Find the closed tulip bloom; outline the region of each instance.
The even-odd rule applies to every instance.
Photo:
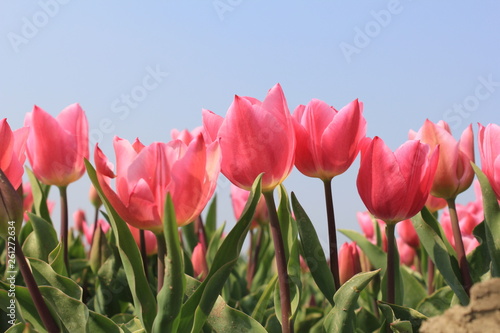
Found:
[[[194,273],[194,277],[199,277],[201,281],[202,280],[206,277],[208,273],[208,269],[206,259],[206,251],[202,244],[203,243],[198,243],[193,250],[191,261],[192,261],[193,269]]]
[[[350,243],[344,243],[341,247],[339,253],[339,265],[340,283],[343,284],[351,278],[356,274],[361,272],[361,268],[359,252],[356,243],[352,242]]]
[[[158,251],[157,242],[157,238],[154,233],[148,230],[144,230],[145,246],[147,255],[153,255],[157,253]],[[128,224],[128,226],[137,245],[140,249],[140,230]]]
[[[234,214],[237,220],[239,219],[247,203],[250,193],[249,191],[242,189],[238,187],[231,183],[231,197]],[[260,224],[267,222],[269,220],[269,216],[265,200],[262,195],[256,207],[251,225],[252,228],[256,227]]]
[[[167,193],[171,193],[178,225],[182,226],[191,222],[198,216],[214,193],[220,168],[220,151],[218,141],[206,146],[201,134],[188,145],[179,140],[174,140],[168,143],[156,142],[146,147],[137,139],[132,145],[126,140],[115,137],[114,143],[117,165],[115,174],[109,161],[100,149],[96,145],[95,156],[96,169],[99,182],[107,198],[123,219],[136,228],[150,230],[157,233],[162,232],[162,224],[164,205]],[[116,178],[116,193],[111,187],[112,178]]]
[[[441,153],[439,156],[439,160],[431,191],[431,194],[437,197],[447,199],[456,198],[457,195],[469,188],[474,177],[474,172],[470,163],[474,161],[474,147],[472,125],[468,126],[463,132],[460,140],[458,142],[452,135],[447,122],[441,121],[435,124],[427,119],[423,126],[416,132],[410,132],[410,138],[419,140],[430,145],[431,149],[435,149],[439,145]]]
[[[480,157],[482,170],[487,177],[498,199],[500,200],[500,126],[496,124],[490,124],[486,126],[479,124],[479,133],[478,137]]]
[[[250,190],[254,181],[259,174],[264,173],[262,181],[262,188],[264,192],[272,190],[286,178],[293,169],[296,143],[291,116],[281,86],[278,84],[270,89],[266,97],[262,102],[254,98],[235,96],[233,103],[228,109],[225,119],[207,110],[203,110],[203,122],[205,135],[212,140],[220,139],[220,145],[222,153],[222,162],[221,171],[232,183],[243,189]]]
[[[357,179],[357,186],[360,196],[368,210],[377,218],[381,219],[387,223],[395,223],[413,217],[422,209],[428,197],[438,160],[438,149],[429,155],[429,146],[416,140],[409,140],[401,146],[393,153],[379,137],[375,137],[362,152],[360,167]]]
[[[34,107],[33,112],[27,114],[24,125],[30,127],[30,133],[27,142],[27,154],[35,176],[43,183],[49,185],[66,186],[80,178],[83,174],[85,170],[84,159],[89,157],[88,128],[88,123],[84,112],[81,108],[79,104],[72,104],[66,108],[55,118],[37,106]]]
[[[377,245],[377,234],[375,233],[375,229],[374,220],[377,223],[380,230],[381,240],[382,241],[381,248],[385,251],[387,251],[387,238],[385,230],[386,226],[382,220],[378,219],[373,219],[371,214],[367,211],[365,212],[358,212],[356,215],[359,224],[362,230],[365,237],[373,244]]]
[[[17,190],[22,183],[22,176],[24,173],[24,163],[26,158],[25,151],[28,134],[28,128],[24,127],[14,131],[12,131],[6,119],[0,120],[0,168],[4,173],[14,188]]]
[[[415,248],[406,243],[403,239],[399,238],[396,239],[396,240],[401,263],[407,266],[412,267],[414,264],[414,262],[416,254]]]
[[[356,99],[338,111],[324,102],[313,98],[307,106],[301,105],[296,108],[293,114],[295,133],[297,141],[295,164],[298,170],[306,176],[319,178],[323,180],[328,180],[345,172],[353,162],[359,151],[359,144],[366,134],[366,121],[362,114],[363,104]]]
[[[398,224],[398,232],[402,240],[408,245],[415,249],[419,247],[420,243],[418,235],[410,219],[408,219],[403,221]]]

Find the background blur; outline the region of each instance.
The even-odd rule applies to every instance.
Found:
[[[306,104],[313,98],[321,99],[339,109],[357,97],[364,103],[369,136],[379,135],[393,150],[406,140],[409,129],[418,130],[426,118],[436,122],[442,119],[449,122],[456,139],[471,122],[477,134],[477,123],[500,123],[500,19],[500,3],[496,1],[444,1],[434,2],[398,0],[364,2],[316,1],[211,0],[203,1],[75,1],[65,0],[11,1],[0,2],[0,118],[6,117],[13,130],[22,127],[25,112],[31,112],[34,103],[55,116],[69,104],[79,102],[86,112],[90,125],[91,151],[97,142],[113,162],[112,137],[116,135],[131,140],[138,136],[144,144],[170,140],[170,129],[192,129],[200,125],[202,107],[224,116],[235,94],[263,99],[268,89],[278,82],[282,84],[291,112],[300,104]],[[326,218],[321,181],[307,178],[295,170],[284,184],[288,190],[295,192],[316,226],[323,245],[327,244]],[[337,221],[339,228],[360,229],[354,213],[366,210],[358,195],[355,183],[359,162],[359,157],[350,170],[333,181]],[[70,212],[83,207],[90,221],[93,213],[86,197],[90,183],[85,175],[81,180],[69,186]],[[218,188],[219,222],[226,220],[231,227],[235,221],[229,199],[229,182],[222,177]],[[457,200],[464,203],[474,197],[469,190]],[[53,215],[58,222],[59,203]],[[53,188],[52,197],[57,202],[57,190]]]

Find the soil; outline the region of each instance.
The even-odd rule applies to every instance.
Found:
[[[476,284],[471,288],[471,302],[467,307],[455,306],[447,310],[443,315],[430,318],[423,323],[420,329],[420,333],[445,333],[449,332],[456,333],[479,333],[500,332],[500,278],[495,278],[484,282]]]

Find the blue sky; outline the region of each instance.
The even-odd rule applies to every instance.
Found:
[[[317,97],[339,109],[357,97],[364,103],[369,136],[379,135],[393,150],[406,140],[409,129],[418,129],[427,117],[434,122],[448,120],[456,138],[470,122],[477,134],[477,123],[500,123],[500,65],[499,20],[500,4],[496,1],[438,1],[273,1],[226,0],[214,1],[94,1],[43,0],[30,2],[4,1],[0,4],[0,118],[6,117],[13,128],[22,126],[24,116],[35,104],[54,115],[71,103],[79,102],[86,112],[90,126],[92,144],[98,143],[114,161],[111,142],[114,134],[132,141],[137,136],[145,143],[169,140],[171,128],[190,129],[200,125],[202,107],[224,116],[235,94],[263,99],[268,89],[278,82],[282,85],[291,111],[298,105]],[[327,242],[322,187],[320,180],[307,178],[295,170],[284,184],[288,190],[295,192],[316,225],[322,241]],[[354,213],[365,209],[357,193],[355,182],[359,160],[350,170],[333,181],[337,220],[340,228],[359,229]],[[86,178],[69,186],[70,212],[80,207],[92,212],[86,201],[89,182]],[[218,189],[220,219],[234,224],[227,181],[222,180]],[[464,202],[473,197],[467,193],[458,200]]]

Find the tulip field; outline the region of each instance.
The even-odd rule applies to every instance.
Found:
[[[280,85],[274,85],[262,101],[252,97],[235,96],[224,116],[205,109],[200,112],[200,126],[192,131],[172,129],[170,141],[145,144],[138,138],[132,142],[116,136],[112,139],[115,156],[107,156],[99,145],[89,145],[89,127],[85,112],[79,104],[69,105],[55,117],[37,105],[25,117],[23,128],[11,129],[8,118],[0,121],[0,330],[7,332],[286,332],[436,332],[430,322],[455,309],[478,309],[474,289],[486,283],[496,283],[500,277],[500,126],[496,124],[471,124],[461,133],[452,133],[446,121],[415,123],[416,131],[409,129],[408,139],[393,151],[385,144],[383,135],[367,137],[362,101],[356,99],[338,110],[318,98],[291,110]],[[366,210],[356,214],[362,232],[336,228],[332,180],[347,171],[359,157],[356,186]],[[300,202],[308,193],[296,193],[282,184],[295,167],[309,182],[323,182],[324,199],[316,208],[327,212],[326,221],[312,221]],[[83,211],[68,211],[68,188],[83,178],[91,180],[88,199],[96,211],[90,220]],[[231,200],[237,223],[230,229],[217,216],[217,179],[223,175],[231,182]],[[472,314],[470,321],[479,320],[485,333],[500,323],[499,307]],[[59,193],[60,221],[54,221],[49,191]],[[458,204],[456,198],[472,187],[476,198],[467,204]],[[328,247],[322,247],[316,226],[328,225]],[[337,239],[340,233],[351,241],[340,245]]]

